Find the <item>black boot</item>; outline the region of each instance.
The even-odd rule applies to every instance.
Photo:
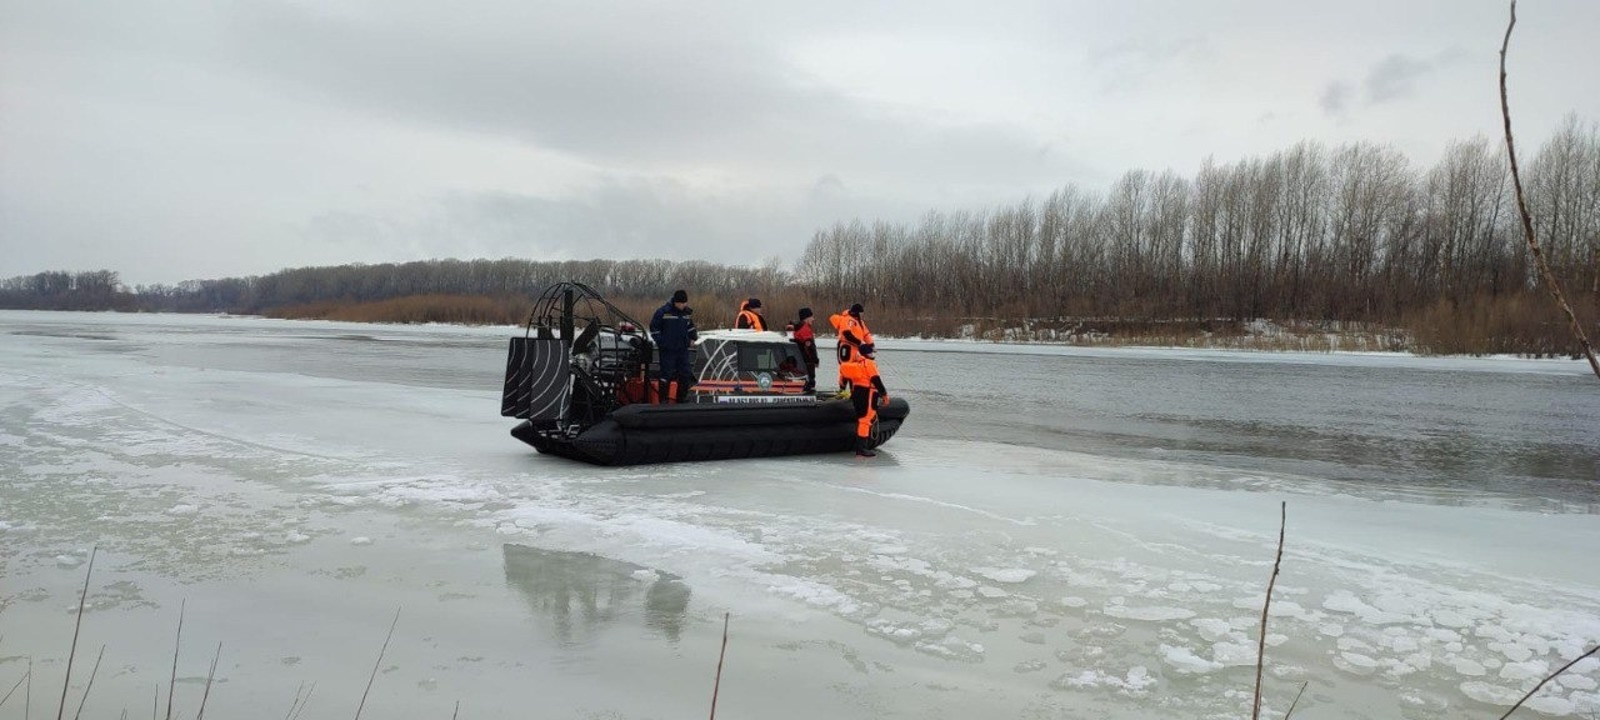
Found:
[[[657,387],[657,393],[656,402],[659,404],[667,404],[670,400],[669,395],[671,388],[670,380],[659,380]]]
[[[860,457],[875,457],[877,453],[871,449],[868,438],[859,437],[856,439],[855,454]]]

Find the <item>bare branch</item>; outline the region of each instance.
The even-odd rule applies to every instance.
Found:
[[[1291,716],[1298,704],[1298,702],[1309,683],[1309,681],[1305,681],[1297,693],[1288,710],[1285,714],[1284,720],[1290,720]]]
[[[98,549],[96,545],[92,550],[88,565],[78,608],[74,632],[68,659],[60,702],[58,706],[58,713],[57,720],[61,720],[64,713],[64,707],[70,683],[71,671],[81,624],[94,561]]]
[[[0,698],[0,707],[3,707],[5,703],[18,688],[22,686],[23,682],[27,679],[27,675],[25,672],[18,680],[7,694],[2,698]]]
[[[1600,645],[1597,645],[1549,675],[1542,680],[1499,718],[1499,720],[1505,720],[1511,716],[1513,712],[1534,695],[1549,682],[1583,659],[1600,652]]]
[[[82,696],[78,707],[75,713],[74,720],[79,720],[85,703],[89,694],[105,651],[105,645],[102,645],[93,668],[87,685]]]
[[[723,666],[727,644],[728,636],[728,629],[730,614],[725,612],[725,620],[720,653],[716,673],[710,711],[710,720],[714,720],[716,704],[720,685],[720,678]]]
[[[355,720],[359,720],[359,718],[385,653],[398,621],[400,610],[398,607],[395,616],[381,649],[357,709],[355,716]]]
[[[1582,326],[1565,298],[1557,277],[1552,271],[1534,232],[1531,215],[1527,207],[1514,144],[1507,91],[1506,57],[1512,32],[1516,22],[1516,1],[1510,2],[1510,17],[1500,53],[1500,92],[1506,144],[1517,204],[1529,248],[1552,296],[1566,315],[1572,330],[1596,377],[1600,379],[1600,362]]]
[[[301,700],[299,709],[294,711],[294,715],[292,720],[298,720],[308,704],[311,697],[316,687],[316,683],[313,682],[307,691],[303,700]]]
[[[201,702],[197,713],[196,720],[203,720],[205,708],[214,677],[216,668],[220,657],[220,652],[223,644],[219,641],[213,660],[211,664]]]
[[[180,604],[180,615],[176,632],[174,655],[169,682],[169,690],[167,702],[166,720],[171,720],[173,711],[173,695],[175,687],[176,671],[181,643],[181,634],[186,608],[186,597]]]
[[[1261,625],[1258,646],[1258,656],[1252,714],[1252,720],[1259,720],[1262,696],[1262,678],[1264,667],[1264,657],[1269,608],[1276,579],[1280,570],[1286,523],[1286,500],[1280,503],[1280,531],[1276,556],[1261,614]]]

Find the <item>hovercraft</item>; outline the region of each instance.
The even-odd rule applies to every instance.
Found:
[[[500,415],[522,419],[510,434],[543,453],[606,466],[745,458],[850,451],[855,445],[857,424],[852,402],[838,392],[805,392],[804,379],[781,371],[785,359],[800,353],[783,333],[751,330],[703,330],[694,345],[694,380],[681,404],[655,395],[659,361],[647,329],[583,283],[565,282],[548,287],[537,300],[522,336],[510,338]],[[890,440],[909,415],[909,403],[897,396],[880,408],[868,444],[875,448]]]

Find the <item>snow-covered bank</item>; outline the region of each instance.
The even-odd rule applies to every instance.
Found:
[[[1457,371],[1548,372],[1562,374],[1587,374],[1589,370],[1584,361],[1567,358],[1532,358],[1510,355],[1464,356],[1425,355],[1401,350],[1295,350],[1278,347],[1251,348],[1121,344],[1117,345],[1076,344],[1035,339],[924,338],[877,335],[878,345],[883,348],[936,352],[960,352],[1098,358],[1137,357],[1215,362],[1283,363]],[[18,326],[44,324],[63,332],[64,327],[104,325],[152,329],[178,326],[186,334],[195,331],[292,333],[298,331],[366,337],[373,340],[406,339],[437,342],[453,338],[505,338],[525,332],[522,326],[360,323],[322,320],[287,320],[245,315],[196,315],[192,314],[31,311],[0,310],[0,323]],[[820,347],[834,347],[834,338],[822,332],[817,341]]]
[[[883,348],[938,352],[958,352],[1096,358],[1142,358],[1232,363],[1270,363],[1474,372],[1524,372],[1585,375],[1591,372],[1585,361],[1569,359],[1537,359],[1508,355],[1474,356],[1443,356],[1387,351],[1349,351],[1307,352],[1276,350],[1221,349],[1124,345],[1116,346],[1088,346],[1042,343],[1009,343],[974,340],[879,337],[878,345]]]

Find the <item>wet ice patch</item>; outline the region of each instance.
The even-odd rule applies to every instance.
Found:
[[[1258,648],[1253,645],[1237,642],[1216,642],[1212,647],[1212,658],[1214,662],[1223,667],[1255,666],[1259,655]]]
[[[1541,679],[1550,673],[1548,665],[1542,661],[1509,662],[1501,667],[1498,676],[1502,679],[1512,681],[1520,681],[1534,679]]]
[[[923,641],[914,643],[913,647],[918,651],[927,654],[958,661],[975,663],[983,661],[985,648],[981,643],[969,642],[955,635],[951,634],[936,641]]]
[[[1213,672],[1223,667],[1221,663],[1208,659],[1200,657],[1187,647],[1162,644],[1160,648],[1163,662],[1180,674],[1204,674]]]
[[[1101,609],[1106,615],[1117,618],[1150,622],[1163,622],[1189,619],[1196,615],[1195,611],[1184,608],[1160,606],[1142,606],[1138,607],[1125,605],[1121,597],[1113,598]]]
[[[1208,642],[1213,642],[1234,634],[1230,624],[1226,621],[1214,618],[1198,618],[1190,621],[1190,625],[1194,626],[1202,638]]]
[[[1378,668],[1380,663],[1372,657],[1363,653],[1352,651],[1343,651],[1334,657],[1333,664],[1338,669],[1357,676],[1372,675]]]
[[[1574,713],[1576,706],[1572,701],[1562,697],[1553,695],[1539,695],[1527,701],[1524,706],[1540,714],[1553,717],[1564,717]]]
[[[1576,690],[1593,691],[1600,685],[1595,679],[1581,675],[1575,674],[1569,671],[1557,677],[1556,682],[1565,687]]]
[[[1122,673],[1110,673],[1097,669],[1085,669],[1080,671],[1064,673],[1051,682],[1051,687],[1058,689],[1108,689],[1133,697],[1141,697],[1148,694],[1149,689],[1156,685],[1157,681],[1144,666],[1135,666]]]
[[[1521,692],[1499,685],[1481,681],[1470,681],[1459,684],[1459,689],[1465,696],[1475,701],[1486,704],[1503,707],[1508,707],[1521,698],[1525,691]]]
[[[976,567],[970,569],[973,573],[997,583],[1006,584],[1021,584],[1034,577],[1037,573],[1033,570],[1022,568],[1002,568]]]

